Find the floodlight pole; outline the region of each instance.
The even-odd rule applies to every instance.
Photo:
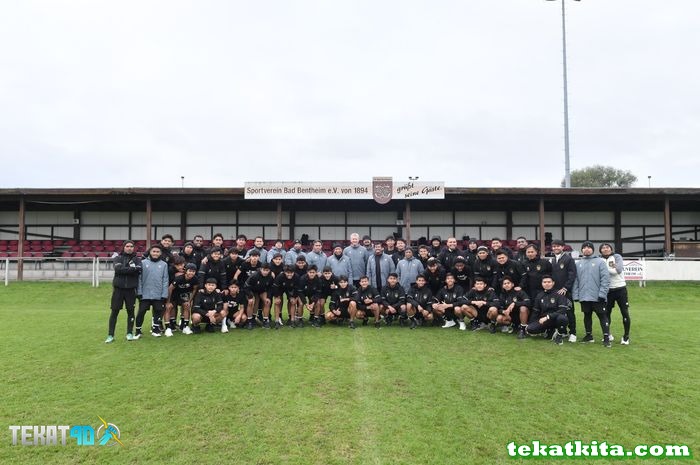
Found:
[[[564,126],[565,148],[565,188],[571,188],[570,163],[569,130],[568,97],[567,55],[566,46],[566,31],[565,0],[561,0],[562,10],[562,36],[563,72],[563,82],[564,104]]]
[[[562,6],[562,32],[563,54],[563,63],[564,107],[565,157],[565,188],[571,188],[570,163],[569,129],[568,98],[567,60],[566,43],[566,32],[565,9],[566,0],[561,0]]]

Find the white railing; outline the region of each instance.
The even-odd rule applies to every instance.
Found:
[[[39,257],[22,257],[23,265],[23,281],[67,281],[90,282],[92,287],[98,287],[102,280],[113,278],[112,258],[102,257],[59,257],[55,258]],[[4,275],[5,287],[12,281],[17,281],[19,257],[8,257],[0,262]]]
[[[27,257],[22,259],[24,263],[23,274],[23,281],[79,281],[90,282],[92,287],[98,287],[102,281],[111,280],[113,276],[112,258],[102,257],[59,257],[55,258],[37,257]],[[624,257],[627,272],[627,265],[631,263],[639,266],[626,276],[628,283],[639,282],[639,286],[644,286],[647,281],[700,281],[700,258],[646,258]],[[0,263],[4,273],[5,286],[17,279],[17,262],[21,259],[17,257],[6,257]]]

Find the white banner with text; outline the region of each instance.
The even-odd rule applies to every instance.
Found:
[[[244,186],[244,199],[251,199],[346,199],[373,199],[373,186],[371,182],[246,182]],[[408,199],[444,199],[445,188],[443,182],[413,181],[404,182],[392,181],[391,199],[395,200]]]

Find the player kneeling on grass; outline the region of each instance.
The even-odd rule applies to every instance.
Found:
[[[508,332],[512,332],[512,328],[518,328],[518,339],[524,339],[526,336],[526,329],[530,312],[531,302],[530,298],[524,291],[520,290],[516,291],[513,279],[509,276],[502,277],[501,291],[499,297],[499,307],[495,322],[496,325],[502,325],[508,328]]]
[[[427,281],[424,275],[421,274],[416,277],[416,282],[411,287],[407,295],[407,314],[411,323],[410,329],[415,329],[418,324],[418,321],[423,320],[429,323],[433,322],[433,317],[432,306],[435,301],[431,290],[427,285]]]
[[[240,287],[238,283],[234,281],[228,285],[228,293],[223,297],[223,301],[227,314],[228,327],[232,328],[241,327],[247,322],[247,308],[248,300],[244,294],[240,292]],[[228,332],[224,325],[222,328],[222,332]]]
[[[380,310],[385,316],[385,322],[389,327],[397,316],[401,326],[404,326],[407,318],[406,303],[406,296],[404,288],[399,283],[397,273],[392,272],[388,275],[386,284],[382,289],[380,294],[381,300],[381,306]]]
[[[455,326],[459,323],[459,330],[466,330],[466,326],[463,320],[463,312],[462,308],[464,293],[463,289],[455,284],[456,280],[452,273],[447,273],[445,279],[445,286],[440,289],[435,297],[436,303],[433,303],[432,308],[436,316],[440,317],[444,316],[445,322],[441,328],[450,328]]]
[[[355,329],[354,319],[356,318],[357,309],[357,305],[355,300],[356,296],[356,292],[353,286],[349,284],[348,277],[343,275],[338,278],[338,286],[333,293],[329,305],[329,311],[324,315],[327,322],[340,322],[349,318],[349,328]]]
[[[470,330],[475,331],[483,328],[488,323],[497,318],[500,302],[494,291],[488,288],[487,280],[481,276],[477,276],[474,281],[474,288],[469,291],[465,297],[465,303],[463,311],[464,315],[470,319]]]
[[[270,272],[270,268],[269,264],[265,263],[260,266],[260,269],[249,276],[245,282],[244,289],[246,295],[248,299],[247,314],[247,329],[253,329],[254,323],[254,311],[258,309],[259,304],[262,303],[263,317],[263,328],[270,328],[270,323],[269,319],[271,304],[270,298],[273,282],[273,278]],[[253,250],[251,257],[255,257]]]
[[[568,324],[568,319],[567,314],[569,306],[569,302],[566,296],[558,293],[554,289],[554,279],[549,275],[544,275],[542,279],[542,286],[544,290],[537,295],[533,304],[533,320],[528,325],[526,329],[528,334],[538,334],[544,332],[549,329],[555,329],[553,340],[557,345],[562,345],[564,337],[567,337],[566,329]]]
[[[367,325],[370,314],[375,316],[375,327],[380,328],[380,307],[381,297],[378,291],[370,285],[370,279],[366,276],[361,276],[359,282],[359,286],[355,300],[357,309],[357,318],[363,320],[363,326]]]
[[[227,332],[225,321],[227,315],[227,311],[223,305],[223,300],[219,291],[217,291],[217,278],[208,278],[205,282],[203,291],[198,292],[195,297],[193,305],[192,322],[194,333],[200,333],[200,323],[206,323],[206,332],[215,332],[216,326],[220,326],[222,332]]]
[[[298,306],[300,305],[298,297],[299,279],[295,272],[293,267],[289,265],[285,265],[282,273],[276,276],[273,285],[272,290],[275,318],[275,328],[278,329],[283,326],[281,314],[282,315],[283,297],[286,296],[289,321],[292,325],[296,319]]]
[[[185,334],[192,334],[189,325],[193,298],[198,286],[197,271],[196,264],[190,263],[185,266],[185,272],[180,275],[176,275],[169,287],[169,298],[166,304],[165,317],[169,322],[165,332],[165,337],[171,337],[174,331],[177,327],[176,323],[178,307],[181,307],[181,316],[179,328]]]

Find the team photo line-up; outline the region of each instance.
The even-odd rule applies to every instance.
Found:
[[[597,256],[593,242],[582,243],[580,258],[575,259],[567,252],[563,240],[552,240],[550,257],[541,257],[539,246],[522,237],[517,238],[517,251],[512,251],[498,238],[492,238],[489,248],[471,239],[464,250],[458,249],[456,238],[450,237],[444,243],[439,236],[432,237],[429,245],[412,248],[403,239],[390,236],[381,243],[353,232],[347,248],[336,242],[330,255],[322,251],[322,241],[313,241],[311,250],[305,251],[299,239],[288,251],[279,240],[267,251],[263,236],[256,237],[251,248],[247,248],[247,237],[241,234],[230,249],[223,248],[224,236],[216,233],[205,249],[203,236],[196,236],[175,252],[173,237],[167,233],[141,257],[136,254],[134,241],[127,240],[113,260],[114,273],[107,343],[113,342],[118,313],[125,307],[128,315],[126,340],[140,340],[146,312],[152,310],[151,335],[171,337],[177,330],[186,335],[200,332],[203,323],[207,332],[227,333],[234,328],[304,327],[304,312],[308,313],[307,323],[316,328],[328,323],[356,328],[356,322],[378,328],[396,323],[411,329],[424,326],[515,334],[519,340],[540,334],[559,345],[565,342],[593,343],[593,313],[597,316],[603,335],[602,346],[610,348],[614,339],[610,331],[611,313],[616,304],[621,311],[623,327],[622,345],[629,345],[630,315],[622,258],[608,242],[600,244]],[[583,314],[585,336],[577,340],[575,301]],[[285,306],[287,319],[282,320]]]

